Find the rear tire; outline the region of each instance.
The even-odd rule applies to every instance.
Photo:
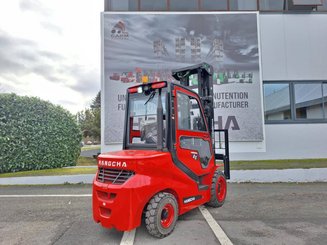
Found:
[[[220,171],[216,170],[214,174],[212,179],[211,190],[211,199],[207,204],[208,206],[215,207],[220,207],[224,204],[227,193],[227,184],[225,175]]]
[[[145,221],[146,227],[149,233],[153,236],[159,238],[163,238],[167,236],[174,230],[178,216],[178,205],[176,199],[172,194],[165,192],[160,192],[153,197],[148,204],[146,209],[145,216]]]

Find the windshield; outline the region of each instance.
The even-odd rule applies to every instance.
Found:
[[[157,141],[157,109],[159,93],[159,89],[157,89],[148,94],[142,93],[133,93],[129,94],[128,108],[128,140],[129,144],[143,144],[156,145]],[[161,98],[163,110],[163,117],[164,121],[163,124],[165,128],[166,101],[166,89],[162,89],[161,94]]]

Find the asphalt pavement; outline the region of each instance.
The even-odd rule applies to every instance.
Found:
[[[327,183],[305,183],[301,184],[289,183],[261,184],[250,183],[228,184],[228,196],[223,208],[206,208],[225,232],[233,244],[326,244],[327,238]],[[99,224],[95,224],[92,218],[91,185],[61,185],[57,186],[0,186],[0,244],[120,244],[124,232],[102,228]],[[165,239],[156,239],[149,235],[143,225],[136,230],[134,244],[219,244],[219,242],[198,208],[184,215],[180,216],[175,231]],[[40,195],[59,195],[57,196],[38,196]],[[66,196],[69,195],[84,195],[88,196]]]

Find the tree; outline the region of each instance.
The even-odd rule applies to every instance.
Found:
[[[101,109],[101,92],[99,91],[96,96],[92,101],[92,103],[90,107],[93,109]]]
[[[101,92],[99,91],[96,96],[93,100],[91,106],[90,105],[93,116],[93,118],[92,127],[93,135],[98,138],[101,139]]]
[[[99,91],[96,96],[92,101],[90,108],[86,108],[86,109],[77,113],[77,120],[80,126],[83,133],[83,137],[85,138],[90,137],[94,139],[92,140],[101,140],[101,94]]]

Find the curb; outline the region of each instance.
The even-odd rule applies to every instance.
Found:
[[[290,169],[274,170],[276,169],[268,170],[232,170],[231,175],[232,179],[228,182],[235,183],[242,183],[246,182],[257,183],[270,183],[281,182],[290,183],[294,182],[296,183],[323,182],[327,182],[327,168],[312,168],[310,169]]]

